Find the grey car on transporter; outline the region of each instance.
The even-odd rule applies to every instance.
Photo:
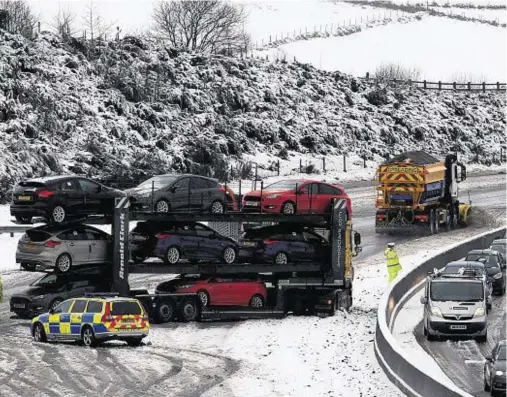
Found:
[[[124,191],[130,199],[131,207],[134,210],[146,211],[151,210],[155,212],[202,212],[225,213],[228,203],[225,189],[214,179],[201,176],[186,174],[165,174],[156,176],[140,184],[136,187]]]
[[[12,295],[10,299],[10,311],[21,317],[31,317],[50,310],[54,308],[66,299],[83,296],[87,293],[94,293],[110,291],[111,285],[111,277],[109,269],[99,266],[91,266],[84,268],[78,268],[64,274],[49,273],[44,275],[30,284],[25,290]]]
[[[77,223],[64,225],[46,225],[27,230],[18,242],[16,254],[16,263],[20,263],[22,267],[28,270],[34,270],[54,268],[56,272],[63,273],[70,271],[74,267],[89,264],[104,264],[110,262],[112,245],[111,235],[99,229],[86,225]]]

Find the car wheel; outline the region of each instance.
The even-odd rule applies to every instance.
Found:
[[[31,224],[32,222],[32,217],[28,216],[15,216],[16,221],[21,224]]]
[[[484,391],[490,391],[490,384],[489,386],[487,379],[486,372],[484,369]]]
[[[64,207],[60,205],[56,205],[52,210],[50,220],[53,222],[57,223],[61,223],[65,221],[67,216],[66,211]]]
[[[175,306],[172,300],[160,300],[157,306],[156,313],[156,317],[158,321],[162,323],[166,323],[171,321],[174,319],[175,315]]]
[[[81,340],[84,346],[91,347],[95,347],[97,344],[97,342],[92,329],[90,326],[86,326],[82,329],[81,336]]]
[[[130,338],[126,339],[127,345],[133,347],[137,347],[141,345],[142,341],[143,338]]]
[[[206,307],[210,305],[210,299],[209,294],[208,292],[204,290],[201,290],[197,292],[197,293],[201,303],[202,307]]]
[[[63,301],[60,299],[56,299],[52,301],[49,306],[49,310],[54,309]]]
[[[294,203],[290,202],[287,202],[282,205],[282,207],[281,212],[284,214],[291,215],[296,213],[296,208]]]
[[[36,265],[29,263],[21,263],[21,267],[26,270],[32,271],[36,269]]]
[[[261,295],[257,294],[253,296],[252,296],[251,300],[250,298],[249,306],[253,308],[260,308],[264,307],[264,299]]]
[[[217,200],[213,202],[210,209],[211,213],[224,213],[225,211],[225,207],[223,203],[223,202]]]
[[[168,248],[167,249],[164,256],[164,263],[172,265],[177,264],[180,258],[180,252],[178,248],[174,246],[172,246]]]
[[[226,247],[223,252],[222,254],[222,258],[224,262],[224,263],[229,264],[233,263],[236,259],[236,252],[234,248],[232,247]]]
[[[286,265],[288,262],[288,257],[286,253],[284,252],[279,252],[275,255],[274,260],[274,264],[277,265]]]
[[[38,322],[34,324],[33,333],[33,338],[35,342],[45,343],[47,340],[44,328],[42,324]]]
[[[186,322],[194,321],[197,319],[198,315],[198,308],[196,304],[197,303],[192,300],[187,300],[182,304],[181,311],[181,319]]]
[[[60,255],[57,259],[55,263],[55,265],[57,272],[61,273],[65,273],[69,271],[72,265],[72,260],[69,254],[65,253]]]
[[[159,200],[155,205],[155,212],[162,212],[164,213],[169,212],[170,206],[169,208],[169,203],[165,200]]]

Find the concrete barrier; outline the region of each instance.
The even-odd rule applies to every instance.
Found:
[[[426,277],[429,271],[442,267],[449,262],[463,258],[469,250],[489,247],[494,239],[505,237],[507,229],[502,227],[468,239],[430,257],[397,280],[382,297],[378,311],[376,333],[374,344],[376,356],[385,373],[396,386],[410,397],[473,397],[460,389],[452,383],[434,379],[420,368],[399,345],[391,333],[391,325],[405,302],[415,294]]]

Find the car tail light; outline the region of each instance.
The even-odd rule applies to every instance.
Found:
[[[114,320],[113,317],[110,312],[110,302],[106,302],[105,308],[105,312],[101,319],[101,322],[111,322]]]
[[[147,313],[144,313],[143,317],[142,318],[143,321],[148,321],[149,319],[149,317]]]
[[[262,242],[264,242],[264,244],[268,245],[272,245],[277,243],[280,241],[276,240],[266,239]]]
[[[55,192],[50,191],[46,190],[43,190],[38,193],[38,197],[43,198],[48,198],[56,194],[55,193]]]
[[[164,233],[158,233],[154,236],[159,239],[164,239],[169,237],[173,235],[165,233]]]
[[[52,241],[54,240],[49,240],[44,243],[44,246],[50,248],[54,248],[60,245],[61,243],[62,242]]]

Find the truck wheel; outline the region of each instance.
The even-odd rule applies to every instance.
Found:
[[[448,231],[452,230],[451,220],[452,218],[452,205],[448,206],[447,205],[446,212],[445,223],[445,227],[446,231]]]
[[[439,230],[439,215],[437,210],[435,210],[434,213],[434,234],[438,234]]]
[[[429,234],[431,235],[435,234],[434,229],[435,219],[435,214],[433,210],[430,210],[429,216],[429,220],[428,224],[429,228]]]
[[[197,319],[198,315],[198,308],[196,303],[192,300],[186,300],[182,305],[181,307],[180,314],[182,320],[186,322],[194,321]]]
[[[174,303],[170,300],[162,300],[158,302],[156,309],[156,319],[161,323],[165,323],[169,322],[173,320],[175,315],[175,307]]]
[[[352,303],[350,294],[346,290],[344,291],[340,291],[336,294],[337,306],[338,310],[342,310],[349,311]]]

